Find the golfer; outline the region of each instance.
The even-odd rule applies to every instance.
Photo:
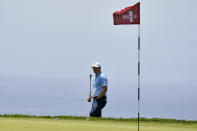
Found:
[[[107,102],[107,98],[106,96],[108,81],[106,77],[101,71],[101,66],[99,62],[94,62],[92,65],[93,70],[95,74],[95,76],[93,78],[93,91],[89,97],[88,100],[88,102],[92,102],[91,101],[93,97],[92,108],[90,112],[90,116],[93,117],[101,117],[102,111],[102,110],[105,106]]]

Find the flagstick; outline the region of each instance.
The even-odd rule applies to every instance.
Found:
[[[139,26],[138,33],[138,131],[139,131],[139,126],[140,112],[140,23],[139,25],[138,28]]]

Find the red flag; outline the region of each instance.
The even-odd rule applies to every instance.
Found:
[[[140,2],[138,2],[138,3],[132,6],[128,7],[125,8],[119,11],[113,13],[114,23],[114,25],[127,24],[140,24]]]

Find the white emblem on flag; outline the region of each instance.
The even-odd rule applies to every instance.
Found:
[[[134,21],[132,20],[136,18],[136,17],[135,13],[134,15],[131,9],[129,12],[129,14],[125,15],[122,16],[124,20],[129,20],[130,24],[131,23]]]
[[[130,22],[133,22],[133,13],[130,9],[129,14]]]

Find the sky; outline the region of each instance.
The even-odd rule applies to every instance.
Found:
[[[67,115],[87,115],[92,104],[85,102],[89,92],[89,74],[93,73],[90,67],[93,61],[98,61],[101,63],[103,72],[108,78],[109,83],[108,88],[108,103],[103,116],[118,117],[137,117],[137,49],[138,25],[128,25],[114,26],[112,14],[116,11],[139,2],[135,0],[99,0],[99,1],[87,0],[82,1],[74,0],[0,0],[0,58],[1,62],[0,67],[0,104],[4,108],[0,109],[0,114],[9,113],[18,113],[56,115],[62,114]],[[141,39],[141,116],[148,117],[155,117],[187,119],[197,120],[197,114],[195,110],[197,107],[197,85],[196,80],[197,68],[196,54],[197,15],[196,0],[141,0],[141,23],[140,27]]]

